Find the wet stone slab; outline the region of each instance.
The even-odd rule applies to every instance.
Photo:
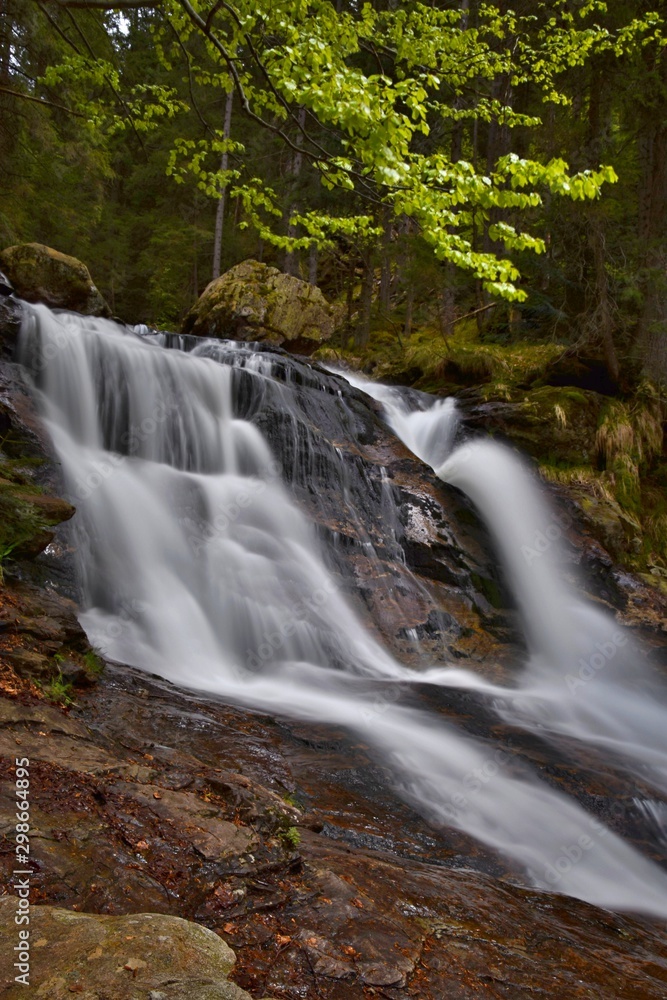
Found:
[[[0,858],[4,891],[11,894],[13,803],[10,788],[14,753],[31,749],[33,903],[64,908],[71,915],[134,916],[149,913],[195,921],[236,952],[232,980],[252,997],[364,1000],[371,997],[471,1000],[487,996],[507,1000],[549,996],[555,1000],[663,1000],[667,993],[667,934],[658,923],[612,914],[567,897],[519,888],[519,875],[474,841],[451,829],[432,830],[393,794],[390,780],[366,746],[336,728],[272,719],[206,700],[128,668],[110,667],[95,691],[81,691],[76,709],[68,713],[41,703],[0,701],[3,792],[0,802],[0,828],[5,849]],[[144,950],[130,949],[100,987],[80,974],[96,961],[97,938],[88,951],[72,953],[68,967],[52,967],[44,996],[137,997],[234,997],[223,981],[203,982],[193,970],[172,976],[170,994]],[[446,711],[475,717],[474,705],[450,703]],[[545,750],[536,745],[522,751],[536,759]],[[148,964],[126,970],[131,959]]]

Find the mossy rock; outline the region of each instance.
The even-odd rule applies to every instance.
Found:
[[[616,560],[623,562],[633,561],[641,551],[642,541],[642,525],[627,513],[614,497],[602,495],[596,488],[594,483],[573,483],[569,489],[570,494],[577,500],[582,511],[584,521],[593,535]]]
[[[33,558],[45,549],[54,537],[51,528],[73,516],[75,508],[65,500],[44,493],[37,488],[0,477],[0,561],[10,555],[14,558]]]
[[[30,906],[29,988],[15,980],[22,973],[19,933],[23,926],[14,922],[18,907],[17,896],[0,898],[0,984],[4,980],[6,1000],[32,995],[57,1000],[69,1000],[73,996],[113,1000],[250,1000],[250,995],[227,978],[235,963],[235,953],[211,930],[182,918],[152,913],[140,913],[123,916],[108,916],[74,912],[49,906]]]
[[[246,260],[210,283],[184,320],[183,332],[195,335],[240,340],[260,340],[279,345],[298,353],[310,354],[323,342],[331,338],[338,321],[338,313],[316,286],[254,260]]]
[[[31,303],[41,302],[52,308],[60,308],[93,316],[111,316],[111,311],[94,284],[87,267],[77,259],[37,242],[12,246],[0,252],[0,266],[13,284],[16,295]]]
[[[569,388],[545,387],[525,392],[511,390],[498,399],[496,393],[487,394],[485,403],[474,405],[471,422],[493,435],[498,434],[508,439],[539,461],[551,464],[570,466],[596,465],[598,455],[597,430],[603,398],[595,392]]]

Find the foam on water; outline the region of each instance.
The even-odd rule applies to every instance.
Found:
[[[394,771],[397,789],[432,822],[458,827],[522,865],[529,883],[569,894],[603,906],[667,917],[667,875],[568,797],[554,790],[498,746],[468,737],[430,713],[375,699],[368,681],[409,686],[415,675],[396,661],[371,636],[352,611],[327,570],[312,529],[282,484],[277,461],[255,424],[234,415],[234,379],[243,368],[258,409],[273,378],[274,357],[251,346],[204,340],[188,351],[168,349],[164,338],[141,335],[111,322],[26,306],[20,349],[62,464],[77,513],[74,520],[84,605],[82,620],[91,640],[111,658],[161,675],[176,683],[264,711],[347,726],[377,748]],[[520,550],[545,517],[534,486],[513,457],[490,441],[451,451],[456,427],[455,407],[449,400],[425,410],[406,407],[392,389],[362,384],[386,406],[389,424],[415,454],[471,496],[496,535],[521,606],[532,657],[518,689],[494,687],[467,671],[436,664],[420,681],[474,688],[494,699],[505,717],[528,729],[540,728],[607,745],[632,765],[664,779],[666,718],[663,692],[638,686],[628,637],[579,696],[563,679],[619,629],[605,616],[582,605],[561,583],[549,555],[527,562]],[[281,385],[282,401],[289,407],[289,385]]]

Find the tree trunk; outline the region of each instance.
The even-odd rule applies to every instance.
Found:
[[[223,233],[226,196],[226,184],[223,183],[216,213],[214,240],[212,274],[213,279],[219,277],[221,268],[222,237]],[[231,131],[231,121],[234,90],[230,89],[226,99],[223,138],[228,141]],[[226,149],[221,156],[221,171],[225,172],[228,168],[228,153]]]
[[[10,65],[11,47],[13,31],[13,25],[10,7],[10,0],[0,0],[0,81],[4,84],[9,84],[10,80]]]
[[[318,267],[318,251],[316,245],[312,245],[310,249],[309,258],[309,283],[313,285],[317,285]]]
[[[355,339],[356,346],[360,348],[367,347],[370,337],[372,298],[374,279],[374,273],[372,251],[368,250],[364,257],[364,267],[361,296],[359,319]]]
[[[295,151],[292,166],[292,174],[295,180],[295,186],[302,170],[303,156],[301,149],[303,139],[303,135],[301,129],[305,128],[306,118],[306,109],[302,107],[298,113],[298,120],[300,128],[296,136],[295,143],[299,148]],[[288,251],[285,256],[284,269],[286,273],[298,276],[300,269],[299,253]],[[288,237],[293,238],[297,236],[297,230],[296,226],[289,223],[287,233]],[[290,216],[297,211],[298,205],[296,197],[294,201],[291,205],[289,212]]]
[[[667,107],[663,94],[667,79],[667,57],[662,53],[660,66],[661,98],[658,108],[653,107],[647,117],[640,139],[641,178],[639,194],[639,232],[640,246],[644,248],[642,266],[645,277],[643,281],[643,306],[637,329],[637,344],[644,374],[654,381],[667,383],[667,120]]]
[[[437,297],[439,323],[441,335],[444,340],[448,340],[453,334],[455,329],[456,313],[456,304],[455,289],[451,280],[453,269],[453,265],[447,263],[445,267],[443,285]]]
[[[411,281],[407,289],[406,309],[403,336],[404,335],[405,340],[410,338],[412,331],[414,300],[414,285]]]
[[[391,212],[389,208],[383,209],[383,226],[382,249],[381,270],[379,296],[379,302],[380,312],[386,316],[389,312],[391,284],[391,257],[390,252],[392,235],[391,222]]]
[[[607,270],[606,231],[606,217],[598,208],[591,208],[588,213],[588,235],[593,261],[593,280],[594,303],[590,322],[591,336],[601,343],[607,369],[613,381],[618,382],[619,366],[614,336],[613,310]],[[607,64],[601,60],[591,73],[588,116],[589,136],[587,159],[597,167],[605,155],[607,142],[606,138],[611,126],[611,103],[605,89]]]
[[[614,326],[612,309],[606,265],[606,246],[603,220],[599,217],[592,219],[589,230],[589,238],[593,255],[595,278],[595,293],[596,307],[593,314],[594,332],[601,342],[606,366],[609,373],[614,382],[618,382],[619,374],[619,366],[614,337]]]

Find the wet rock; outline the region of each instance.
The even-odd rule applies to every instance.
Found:
[[[467,426],[510,441],[535,458],[542,459],[548,456],[557,456],[559,462],[572,465],[589,465],[597,460],[596,432],[604,399],[600,394],[587,389],[546,386],[538,389],[514,393],[511,400],[490,399],[482,403],[475,399],[476,393],[471,393],[472,398],[467,398],[464,392],[461,407]]]
[[[552,1000],[635,1000],[640,982],[642,1000],[663,1000],[667,978],[667,942],[661,925],[612,914],[567,897],[519,888],[483,848],[451,828],[425,829],[423,821],[398,800],[364,747],[341,731],[323,725],[279,722],[201,699],[158,679],[116,666],[70,715],[44,704],[25,705],[0,698],[0,835],[11,837],[15,818],[11,762],[17,753],[31,757],[31,852],[34,898],[57,907],[82,908],[88,921],[93,913],[176,916],[204,923],[234,947],[238,961],[229,975],[254,996],[320,996],[327,1000],[360,1000],[375,995],[474,1000],[489,994],[505,1000],[530,1000],[548,983]],[[62,978],[70,995],[80,984],[96,998],[129,983],[137,992],[118,996],[141,1000],[186,984],[191,997],[207,997],[209,985],[156,962],[163,954],[135,944],[144,932],[124,923],[114,969],[104,965],[104,916],[88,950],[69,951],[74,934],[58,939],[64,958],[49,968],[36,946],[32,982],[58,998]],[[302,833],[297,858],[279,846],[272,814],[280,802]],[[229,833],[242,854],[205,856],[192,841],[198,828],[224,840]],[[608,773],[601,784],[599,767],[575,774],[566,756],[557,780],[575,780],[604,796],[613,779]],[[11,854],[0,855],[0,873],[14,919]],[[480,716],[471,700],[459,698],[459,720],[479,727]],[[52,939],[40,925],[42,907],[36,907],[31,943]],[[523,749],[537,762],[547,749],[537,741]],[[178,959],[182,946],[159,941],[173,931],[152,935]],[[99,961],[106,977],[103,988],[88,967]],[[551,776],[559,765],[556,757],[542,762]],[[634,777],[626,787],[629,801],[639,792]],[[168,787],[189,779],[187,793]]]
[[[0,614],[4,625],[0,632],[0,690],[18,692],[17,679],[23,679],[28,686],[35,681],[42,683],[59,679],[80,686],[88,686],[96,682],[101,666],[90,649],[87,638],[76,617],[76,605],[70,600],[49,589],[42,589],[15,580],[0,587]],[[69,678],[64,678],[61,664],[72,663]]]
[[[49,659],[40,653],[20,648],[5,653],[5,658],[19,676],[26,678],[42,680],[50,676],[53,672],[53,668]]]
[[[25,579],[44,584],[56,580],[63,591],[73,597],[77,590],[67,522],[75,510],[69,502],[61,498],[65,490],[61,467],[54,455],[51,442],[40,418],[20,366],[0,359],[0,503],[5,507],[5,516],[0,522],[0,533],[13,548],[3,556],[12,560],[11,570]],[[11,329],[2,324],[2,303],[0,299],[0,343],[4,334],[11,335]],[[49,552],[42,555],[46,546]]]
[[[87,267],[75,258],[38,243],[13,245],[0,252],[0,264],[12,283],[17,296],[31,302],[41,302],[52,308],[60,308],[95,316],[111,316],[110,310],[94,284]]]
[[[21,306],[13,296],[7,297],[0,292],[0,357],[9,360],[13,357],[14,349],[19,334],[21,323]]]
[[[0,296],[8,296],[12,294],[14,290],[14,287],[4,273],[0,270]]]
[[[283,477],[298,503],[318,529],[320,539],[348,597],[362,617],[404,662],[415,659],[415,639],[420,637],[423,660],[472,656],[477,660],[519,637],[507,612],[512,607],[486,532],[469,502],[458,491],[441,482],[431,470],[414,458],[381,421],[379,405],[341,378],[282,352],[268,355],[274,380],[263,381],[261,395],[250,373],[239,367],[233,370],[236,413],[256,424],[280,461]],[[289,406],[284,388],[283,382],[289,386]]]
[[[63,499],[43,493],[40,488],[21,481],[24,477],[14,475],[14,481],[0,475],[0,558],[6,558],[11,555],[12,559],[33,558],[43,551],[54,538],[54,533],[51,529],[56,525],[68,520],[74,515],[75,508]]]
[[[150,785],[133,785],[118,782],[114,789],[138,802],[163,820],[176,825],[181,833],[187,835],[198,853],[207,860],[214,861],[229,855],[240,856],[252,847],[252,838],[247,831],[221,818],[221,811],[214,805],[208,804],[193,793],[169,790]]]
[[[250,1000],[250,996],[227,978],[235,963],[235,954],[216,934],[204,927],[177,917],[146,913],[123,916],[104,916],[75,912],[48,906],[33,906],[30,912],[30,993],[51,1000],[67,1000],[78,995],[89,1000],[103,996],[107,1000],[132,1000],[149,997],[179,1000]],[[15,981],[17,970],[12,966],[17,956],[14,947],[18,942],[18,929],[15,924],[16,899],[0,898],[0,977],[8,1000],[23,996],[27,987]]]
[[[265,340],[301,353],[310,353],[322,342],[330,338],[336,326],[336,312],[317,287],[252,259],[235,266],[209,284],[184,320],[183,332],[197,335],[242,340]]]

